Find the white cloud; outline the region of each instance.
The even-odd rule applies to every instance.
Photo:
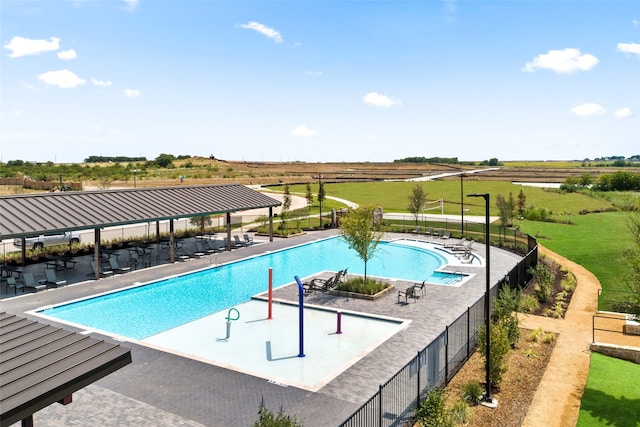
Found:
[[[93,85],[96,86],[107,87],[112,85],[112,82],[110,81],[103,81],[93,78],[91,80]]]
[[[53,86],[57,86],[61,88],[74,88],[83,85],[87,81],[79,77],[74,73],[66,69],[62,70],[56,71],[50,71],[39,75],[38,78],[46,84]]]
[[[59,43],[60,39],[55,37],[50,37],[50,41],[42,40],[29,39],[17,36],[14,36],[9,43],[3,46],[4,48],[12,51],[9,56],[12,58],[20,57],[30,55],[35,55],[49,51],[54,51],[59,49]]]
[[[633,114],[630,108],[626,107],[617,110],[613,113],[614,117],[621,119],[628,118],[632,117]]]
[[[307,75],[320,76],[324,75],[322,71],[317,71],[305,70],[305,74]]]
[[[136,7],[139,1],[140,0],[123,0],[123,1],[126,5],[128,8],[132,9]]]
[[[272,39],[276,42],[279,43],[283,42],[283,38],[282,38],[280,33],[274,29],[257,22],[251,21],[249,23],[240,25],[241,28],[254,30],[255,31],[266,36],[267,37]]]
[[[600,105],[596,103],[586,103],[577,106],[571,109],[571,112],[579,116],[587,116],[602,115],[607,111]]]
[[[551,50],[547,53],[536,56],[532,61],[527,63],[521,70],[525,72],[534,72],[536,68],[547,69],[551,70],[559,74],[571,74],[577,71],[585,71],[589,70],[598,64],[599,60],[594,56],[590,54],[581,54],[580,49],[570,48],[566,48],[561,50]]]
[[[444,0],[446,10],[451,13],[455,13],[457,9],[456,0]]]
[[[363,97],[363,101],[367,104],[372,105],[378,107],[389,107],[401,104],[401,100],[393,100],[387,96],[380,94],[376,92],[370,92]]]
[[[142,92],[136,89],[125,89],[124,93],[126,97],[131,98],[135,98],[140,96]]]
[[[632,25],[636,28],[640,27],[640,20],[639,20],[636,18],[635,17],[632,21]]]
[[[314,136],[318,135],[318,132],[308,128],[307,126],[303,124],[291,131],[291,135],[299,137],[310,138]]]
[[[70,50],[58,52],[57,54],[58,58],[62,60],[66,60],[75,59],[77,56],[75,50],[71,49]]]
[[[618,43],[617,46],[617,50],[626,54],[635,54],[640,56],[640,44],[638,43]]]

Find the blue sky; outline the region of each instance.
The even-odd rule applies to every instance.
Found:
[[[0,154],[1,160],[79,162],[91,155],[156,157],[161,153],[215,156],[220,159],[263,161],[390,161],[408,156],[457,157],[461,160],[582,159],[613,155],[640,155],[640,1],[332,1],[46,0],[3,0],[0,6]]]

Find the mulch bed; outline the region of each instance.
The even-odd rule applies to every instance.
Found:
[[[515,348],[510,353],[508,359],[508,369],[504,376],[499,390],[492,391],[492,396],[498,400],[497,408],[489,408],[479,405],[470,408],[471,415],[469,427],[520,426],[526,416],[534,395],[548,364],[555,342],[549,344],[532,342],[529,340],[532,330],[521,329],[521,336]],[[484,387],[485,370],[484,359],[479,352],[475,352],[470,359],[455,376],[446,388],[448,395],[449,405],[461,398],[463,385],[472,381],[478,381]]]

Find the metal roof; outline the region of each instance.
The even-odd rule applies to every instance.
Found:
[[[0,404],[1,412],[0,425],[4,427],[26,418],[55,402],[68,398],[74,392],[127,365],[132,362],[130,350],[101,340],[30,320],[1,311],[0,316]]]
[[[127,224],[239,211],[251,209],[280,206],[281,202],[266,195],[239,184],[219,185],[113,190],[12,195],[0,197],[0,240],[4,239]]]

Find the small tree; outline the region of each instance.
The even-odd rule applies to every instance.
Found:
[[[509,339],[508,331],[503,322],[500,321],[491,325],[490,330],[490,360],[489,379],[491,387],[497,387],[501,384],[503,375],[507,370],[507,357],[511,349],[511,345]],[[478,350],[485,360],[487,356],[486,349],[486,328],[484,324],[478,332]]]
[[[350,248],[355,250],[364,262],[364,282],[366,285],[367,277],[367,263],[375,254],[377,248],[384,233],[384,225],[380,222],[374,221],[374,208],[369,206],[361,206],[354,209],[350,209],[341,221],[340,232]]]
[[[496,204],[498,208],[501,222],[503,228],[512,225],[513,221],[514,212],[515,206],[512,194],[510,192],[507,200],[505,197],[499,194],[496,197]]]
[[[524,217],[526,210],[526,196],[523,191],[522,189],[521,189],[517,197],[518,201],[517,202],[517,208],[519,217],[522,218]]]
[[[290,211],[292,201],[289,186],[288,184],[285,184],[284,189],[284,194],[282,208],[281,213],[281,217],[280,230],[284,230],[286,226],[286,221],[289,215],[289,209]]]
[[[412,190],[412,194],[408,196],[409,202],[408,208],[409,212],[414,215],[415,219],[416,226],[418,225],[418,221],[419,215],[422,211],[425,205],[427,199],[426,196],[427,196],[423,189],[422,185],[416,184]]]
[[[325,194],[324,183],[320,182],[318,191],[317,198],[319,204],[320,216],[320,227],[322,230],[322,204],[325,199]]]
[[[306,199],[308,212],[309,211],[313,203],[313,196],[312,192],[311,185],[312,184],[308,183],[306,185],[306,193],[305,197]]]

